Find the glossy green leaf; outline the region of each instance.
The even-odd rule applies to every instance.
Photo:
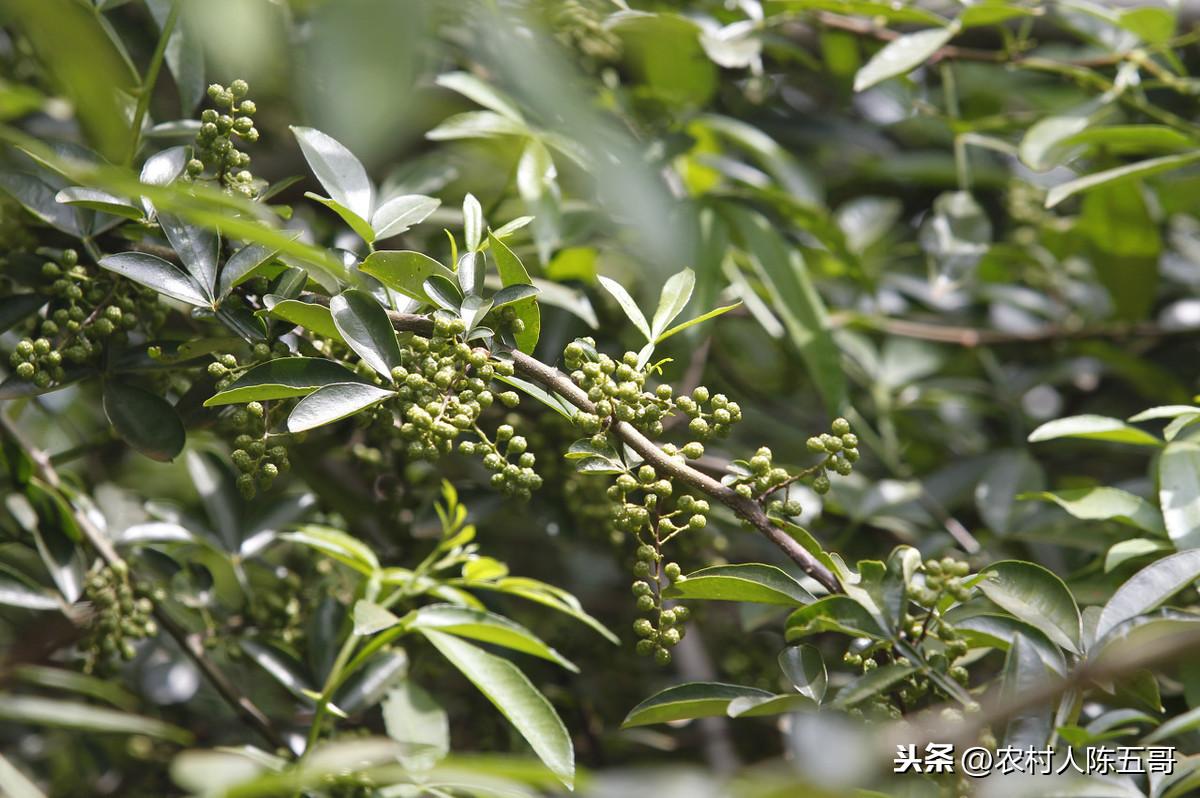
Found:
[[[1016,617],[1040,630],[1057,644],[1075,653],[1082,652],[1080,614],[1073,596],[1059,577],[1039,565],[1022,561],[1001,561],[988,566],[980,572],[987,578],[979,580],[978,587],[990,600]]]
[[[493,310],[524,300],[536,297],[540,291],[537,287],[527,284],[512,284],[502,288],[491,297]]]
[[[1145,178],[1183,167],[1200,160],[1200,152],[1190,152],[1159,157],[1117,167],[1088,175],[1055,186],[1046,194],[1045,207],[1052,208],[1072,196],[1103,186],[1140,178]]]
[[[439,274],[433,274],[425,280],[423,285],[424,293],[423,299],[443,309],[457,314],[459,307],[463,300],[463,296],[459,288],[454,282]]]
[[[1006,702],[1017,702],[1024,695],[1043,688],[1051,675],[1040,658],[1021,635],[1017,635],[1013,640],[1006,656],[1001,689]],[[1045,703],[1027,707],[1009,719],[1004,734],[1005,745],[1020,747],[1031,746],[1044,747],[1053,728],[1049,708]]]
[[[461,316],[468,330],[474,330],[482,320],[492,309],[492,300],[473,294],[464,299],[460,309]]]
[[[778,656],[778,662],[781,669],[796,690],[802,695],[819,704],[825,696],[828,680],[826,668],[819,650],[815,646],[802,644],[785,647]]]
[[[704,568],[679,579],[664,593],[668,598],[738,601],[794,606],[808,605],[817,599],[792,577],[777,567],[763,564],[751,563]]]
[[[474,590],[482,589],[496,591],[521,598],[561,612],[583,623],[614,644],[619,644],[619,639],[606,627],[583,609],[577,598],[561,588],[528,577],[505,577],[492,582],[473,582],[468,585]]]
[[[281,534],[281,539],[307,546],[321,552],[366,575],[371,575],[380,569],[379,561],[372,549],[355,537],[336,529],[309,524],[302,527],[296,531]]]
[[[417,194],[393,197],[382,204],[374,213],[370,221],[374,234],[374,239],[379,240],[402,234],[429,217],[440,206],[440,199]]]
[[[531,655],[553,662],[573,672],[578,672],[578,668],[544,643],[523,626],[502,616],[493,613],[447,604],[436,604],[422,607],[407,621],[410,628],[420,630],[434,629],[450,634],[500,646]]]
[[[271,260],[279,250],[258,244],[247,244],[229,257],[221,271],[216,295],[220,298],[224,298],[238,285],[250,278],[255,269]]]
[[[433,767],[450,752],[450,735],[448,715],[432,696],[410,679],[406,679],[388,692],[382,704],[383,720],[388,736],[401,745],[404,751],[399,757],[406,770],[425,771]]]
[[[659,343],[695,325],[724,314],[741,306],[743,302],[739,301],[730,305],[719,307],[693,318],[680,323],[660,333],[655,339],[654,343]]]
[[[452,282],[456,282],[454,272],[432,258],[419,252],[402,250],[400,251],[382,251],[371,253],[360,266],[360,270],[376,278],[385,286],[409,297],[423,302],[427,301],[423,287],[425,280],[434,275],[438,275]]]
[[[100,190],[76,186],[72,186],[61,190],[55,195],[55,200],[60,203],[70,205],[119,216],[133,220],[140,220],[144,218],[143,210],[127,200]]]
[[[210,306],[211,303],[195,280],[167,261],[147,253],[135,252],[128,252],[102,257],[98,262],[100,266],[106,269],[172,298],[194,306]]]
[[[1163,442],[1157,437],[1117,419],[1096,415],[1080,415],[1057,419],[1044,423],[1034,430],[1028,437],[1029,442],[1039,442],[1063,438],[1076,438],[1144,446],[1161,446]]]
[[[739,699],[755,699],[774,698],[773,694],[756,688],[713,682],[691,682],[670,687],[642,701],[629,712],[622,724],[622,729],[640,726],[706,717],[725,715],[732,701]]]
[[[290,299],[282,299],[273,295],[267,295],[263,300],[270,315],[307,329],[320,336],[332,339],[341,343],[345,342],[335,324],[329,308],[323,305]]]
[[[0,297],[0,334],[32,315],[47,303],[47,297],[34,293],[27,293],[23,294],[14,294],[4,297]]]
[[[871,614],[853,599],[843,595],[832,595],[820,599],[793,612],[787,619],[786,638],[789,643],[811,634],[826,631],[836,631],[852,636],[885,639],[888,635]]]
[[[13,723],[71,729],[94,733],[141,734],[187,745],[192,739],[191,733],[170,724],[148,717],[82,703],[25,695],[0,695],[0,717]]]
[[[0,575],[0,604],[32,610],[56,610],[62,608],[59,600],[44,589],[37,589]]]
[[[361,163],[350,151],[331,137],[315,129],[294,126],[290,127],[297,140],[305,158],[316,177],[332,199],[364,220],[371,218],[374,204],[374,188]]]
[[[1147,566],[1132,576],[1115,591],[1102,610],[1096,627],[1095,638],[1099,640],[1121,623],[1153,610],[1200,577],[1200,549],[1192,549],[1166,557]]]
[[[1167,532],[1176,549],[1180,550],[1200,548],[1200,444],[1188,441],[1174,441],[1166,445],[1158,462],[1159,499]]]
[[[388,380],[393,381],[391,370],[401,365],[401,353],[395,332],[385,310],[372,295],[357,289],[350,289],[330,299],[330,310],[335,325],[348,346],[369,366],[378,374]]]
[[[1144,737],[1141,742],[1147,745],[1151,745],[1178,735],[1200,728],[1200,708],[1195,708],[1166,720],[1156,729]]]
[[[505,243],[489,232],[488,237],[489,248],[496,263],[503,287],[529,285],[531,281],[528,273],[520,260]],[[541,327],[541,316],[537,298],[529,297],[511,304],[517,318],[524,323],[524,329],[514,336],[519,349],[527,354],[533,352],[540,337]]]
[[[260,364],[247,371],[226,389],[206,400],[205,406],[213,406],[288,398],[307,395],[319,387],[336,383],[367,382],[349,369],[336,362],[322,358],[286,357]]]
[[[632,322],[637,330],[649,341],[654,339],[648,322],[636,303],[623,286],[610,278],[601,275],[597,278],[600,283],[616,300],[628,319]]]
[[[217,265],[219,250],[219,240],[216,234],[206,229],[187,222],[171,214],[159,213],[158,220],[165,235],[186,269],[205,296],[211,299],[214,295],[217,282]]]
[[[696,274],[690,269],[684,269],[668,279],[662,290],[657,308],[650,323],[651,333],[648,340],[657,341],[668,327],[687,305],[690,300],[696,284]]]
[[[6,758],[0,755],[0,791],[9,798],[47,798],[32,780]]]
[[[401,623],[401,619],[389,610],[373,602],[360,600],[355,603],[353,611],[354,633],[360,635],[370,635],[389,628]]]
[[[480,138],[488,138],[504,136],[526,136],[530,130],[523,124],[512,120],[502,115],[489,111],[472,111],[454,115],[444,120],[437,126],[426,133],[426,138],[435,141]]]
[[[109,422],[124,441],[141,453],[154,460],[165,461],[173,460],[182,451],[186,438],[185,429],[173,406],[159,395],[135,386],[111,380],[105,380],[103,394],[103,408]]]
[[[346,224],[357,235],[369,244],[373,243],[376,237],[375,231],[366,219],[336,200],[311,192],[306,192],[304,196],[315,201],[334,211]]]
[[[40,220],[65,233],[82,238],[87,232],[90,212],[60,203],[56,199],[57,190],[38,178],[21,172],[0,171],[0,187],[14,198],[27,210]]]
[[[730,702],[725,712],[730,718],[759,717],[771,716],[799,711],[815,710],[817,706],[813,699],[801,694],[784,694],[765,697],[747,697],[737,698]]]
[[[573,787],[575,770],[573,745],[567,730],[549,702],[515,665],[453,635],[432,629],[424,629],[420,632],[496,706],[531,746],[542,761],[569,789]]]
[[[478,250],[483,238],[484,224],[482,208],[477,198],[468,192],[465,197],[463,203],[464,229],[464,242],[467,249],[473,252]]]
[[[832,703],[834,707],[843,709],[852,707],[876,695],[912,674],[916,669],[915,665],[893,663],[880,666],[860,676],[839,690]]]
[[[468,72],[453,72],[440,75],[436,78],[437,85],[454,91],[482,106],[516,122],[523,122],[523,116],[514,102],[508,97],[494,87]]]
[[[1174,547],[1165,540],[1142,538],[1131,538],[1114,543],[1107,551],[1104,562],[1104,572],[1110,572],[1130,560],[1152,555],[1173,551]]]
[[[1113,487],[1090,487],[1082,488],[1021,494],[1018,499],[1038,499],[1053,502],[1076,518],[1083,520],[1111,520],[1141,529],[1152,534],[1166,536],[1167,532],[1160,509],[1136,495]]]
[[[288,416],[287,425],[289,432],[296,433],[311,429],[343,419],[395,396],[393,391],[360,382],[344,382],[324,385],[301,399]]]
[[[929,59],[934,53],[949,42],[957,32],[957,27],[944,27],[925,30],[900,36],[888,43],[880,50],[857,72],[854,82],[854,91],[861,92],[885,80],[909,73]]]

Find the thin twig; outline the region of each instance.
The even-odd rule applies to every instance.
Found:
[[[135,113],[132,121],[130,149],[126,161],[127,165],[132,164],[135,158],[140,144],[142,124],[148,111],[149,102],[158,78],[168,43],[176,25],[183,0],[174,0],[163,26],[159,39],[140,89]]]
[[[275,749],[287,747],[283,737],[275,728],[267,716],[250,698],[243,694],[224,672],[207,656],[201,635],[190,633],[157,603],[154,607],[154,614],[158,622],[193,661],[224,700]],[[30,458],[37,476],[56,491],[61,489],[62,482],[49,456],[43,451],[27,442],[6,413],[0,412],[0,428]],[[67,500],[66,505],[71,507],[74,521],[95,551],[110,566],[123,561],[106,534],[95,525],[87,514],[78,512],[72,503]]]

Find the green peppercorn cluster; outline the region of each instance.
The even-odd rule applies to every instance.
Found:
[[[945,597],[961,603],[970,597],[970,589],[962,581],[971,572],[967,563],[948,557],[939,560],[926,560],[922,565],[923,582],[914,581],[906,587],[908,602],[898,637],[922,651],[931,671],[944,675],[963,685],[968,682],[969,672],[960,662],[970,648],[958,631],[942,617],[941,607]],[[941,694],[930,696],[938,687],[927,671],[918,671],[876,696],[852,714],[869,720],[885,718],[896,719],[928,698],[934,702],[947,698]],[[844,662],[866,673],[878,667],[881,662],[907,664],[908,660],[902,656],[896,656],[891,641],[853,640],[843,657]]]
[[[208,97],[220,109],[205,109],[201,116],[201,127],[195,139],[192,157],[186,165],[186,176],[190,179],[205,179],[219,181],[227,191],[250,198],[257,194],[254,175],[246,168],[251,160],[249,154],[238,149],[237,142],[254,143],[258,141],[259,135],[252,118],[257,109],[254,102],[246,98],[249,88],[247,82],[239,79],[232,82],[228,88],[214,83],[207,88]]]
[[[634,632],[639,638],[635,648],[638,655],[653,656],[656,663],[665,666],[671,662],[671,648],[678,644],[686,632],[685,624],[691,614],[687,606],[677,605],[670,607],[664,605],[662,593],[665,588],[682,579],[680,566],[673,562],[661,564],[663,558],[659,547],[643,543],[637,547],[634,572],[639,578],[632,585],[638,610],[650,616],[636,619],[633,625]]]
[[[263,402],[253,401],[232,412],[229,422],[238,433],[233,441],[235,448],[231,454],[231,459],[238,471],[237,485],[240,493],[247,499],[252,498],[259,489],[268,490],[280,475],[287,472],[290,468],[287,447],[274,442],[269,430],[268,414]]]
[[[554,12],[550,19],[556,36],[567,46],[574,48],[588,58],[598,61],[613,61],[620,57],[622,50],[621,40],[606,24],[605,5],[587,0],[557,0],[550,5]]]
[[[134,645],[136,640],[156,636],[158,623],[152,618],[153,602],[146,596],[136,596],[128,577],[128,568],[124,561],[118,561],[111,566],[94,568],[89,574],[84,585],[84,597],[95,607],[95,621],[83,645],[86,658],[83,671],[91,674],[100,663],[119,655],[126,661],[133,659],[136,653]]]
[[[850,423],[845,418],[836,418],[831,425],[831,432],[808,438],[807,445],[809,452],[829,455],[817,468],[817,474],[812,483],[813,490],[819,494],[827,493],[830,488],[830,483],[827,471],[832,470],[842,476],[849,475],[853,469],[853,464],[859,460],[858,441],[857,436],[852,432]]]
[[[28,321],[28,335],[19,340],[10,356],[10,363],[16,375],[43,389],[63,380],[69,367],[95,366],[100,363],[109,344],[126,344],[130,332],[139,328],[147,334],[158,330],[166,320],[166,310],[158,301],[154,291],[79,262],[78,252],[67,248],[43,263],[41,273],[44,281],[37,290],[49,299],[45,313]],[[44,249],[41,254],[50,256],[54,253]]]

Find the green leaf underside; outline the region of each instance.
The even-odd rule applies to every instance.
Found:
[[[288,430],[293,433],[300,432],[338,421],[375,405],[396,395],[392,391],[360,382],[326,384],[301,399],[289,415],[287,423]]]
[[[766,699],[775,697],[772,693],[755,688],[714,682],[693,682],[670,687],[646,699],[633,708],[622,723],[622,729],[668,722],[706,717],[726,715],[731,702],[737,699]]]
[[[226,389],[207,400],[204,406],[212,406],[304,396],[323,386],[335,383],[367,382],[349,369],[334,361],[321,358],[291,357],[273,360],[254,367],[240,377]]]
[[[1015,616],[1043,632],[1055,643],[1075,653],[1082,652],[1080,614],[1073,597],[1062,580],[1048,570],[1032,563],[1017,561],[1003,561],[987,566],[982,572],[988,577],[979,581],[978,588],[992,601]]]
[[[664,593],[668,598],[740,601],[791,606],[809,605],[817,599],[793,578],[775,566],[760,564],[742,564],[706,568],[688,575],[678,581]]]

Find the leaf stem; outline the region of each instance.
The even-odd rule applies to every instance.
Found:
[[[146,75],[139,90],[139,94],[131,129],[131,144],[126,160],[126,165],[132,165],[137,153],[140,143],[142,126],[147,113],[150,100],[162,65],[169,40],[176,26],[181,7],[181,0],[173,0],[170,11],[164,23],[157,45],[147,69]]]

